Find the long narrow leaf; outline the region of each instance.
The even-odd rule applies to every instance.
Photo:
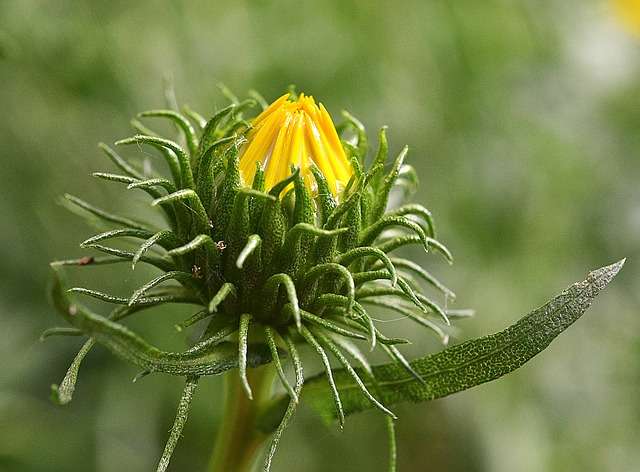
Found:
[[[59,385],[52,385],[51,387],[53,399],[60,405],[66,405],[72,400],[79,369],[83,359],[96,342],[92,338],[86,341],[77,354],[62,381]]]
[[[359,388],[363,395],[377,408],[385,414],[396,420],[396,415],[387,408],[374,397],[369,391],[360,377],[339,349],[329,338],[319,331],[314,331],[315,336],[319,339],[321,343],[329,349],[343,367],[345,371],[349,374]]]
[[[271,352],[272,357],[277,373],[282,385],[285,389],[293,401],[298,402],[298,396],[286,377],[281,361],[275,336],[276,336],[276,331],[272,328],[268,326],[264,326],[264,334]]]
[[[248,339],[249,327],[252,320],[252,315],[247,313],[240,316],[238,339],[239,357],[239,373],[242,386],[247,396],[250,400],[253,399],[253,395],[247,376],[247,359]]]
[[[191,155],[195,156],[198,146],[198,141],[195,130],[187,119],[178,112],[171,110],[149,110],[138,114],[139,117],[164,117],[173,121],[184,133],[188,148]]]
[[[118,224],[127,227],[147,231],[153,231],[149,225],[135,221],[135,220],[108,212],[92,205],[79,198],[69,194],[65,194],[64,199],[74,206],[83,210],[106,222]]]
[[[328,394],[335,408],[334,413],[337,417],[341,428],[344,426],[344,416],[342,403],[339,392],[335,383],[333,373],[330,362],[323,347],[318,342],[310,331],[305,326],[301,326],[299,332],[306,341],[317,353],[320,357],[323,364],[326,377],[327,384],[329,388]]]
[[[272,461],[281,437],[296,409],[297,404],[297,400],[295,402],[292,397],[289,401],[283,416],[276,429],[271,442],[263,468],[263,472],[269,472],[271,467]],[[304,380],[302,364],[294,342],[288,335],[284,337],[294,367],[296,380],[294,390],[296,398],[300,396]]]
[[[174,375],[189,376],[216,375],[238,366],[238,348],[232,343],[219,343],[200,350],[181,352],[168,352],[151,345],[124,326],[94,313],[85,307],[70,300],[62,288],[61,282],[57,276],[53,284],[52,298],[54,305],[60,314],[73,326],[81,330],[104,346],[115,355],[135,365],[141,369],[153,372],[162,372]],[[256,367],[270,361],[271,356],[267,346],[260,344],[250,346],[247,357],[247,366]]]
[[[378,384],[381,402],[389,406],[405,401],[420,402],[443,397],[501,377],[518,368],[545,349],[556,337],[580,318],[595,298],[612,280],[624,264],[623,260],[613,264],[590,272],[585,280],[572,285],[541,307],[534,310],[510,327],[498,333],[468,341],[431,355],[419,358],[411,362],[411,366],[424,380],[424,386],[395,363],[373,367],[373,372]],[[302,400],[308,403],[323,417],[329,420],[336,417],[332,400],[334,387],[321,374],[305,382],[310,388],[305,389]],[[369,400],[358,392],[359,388],[345,370],[334,370],[335,386],[341,394],[345,415],[372,408]]]
[[[157,472],[164,472],[167,470],[171,457],[176,446],[188,417],[192,399],[196,389],[198,381],[198,377],[188,377],[178,407],[175,420],[171,430],[170,435],[165,447],[157,468]]]

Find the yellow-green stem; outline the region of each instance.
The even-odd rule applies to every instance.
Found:
[[[225,376],[225,403],[222,423],[217,434],[215,446],[209,467],[209,472],[250,472],[255,461],[256,454],[260,451],[262,445],[268,436],[257,430],[255,423],[259,410],[270,397],[275,370],[270,364],[259,368],[251,369],[246,373],[253,392],[254,399],[249,401],[243,388],[237,371],[230,371]]]

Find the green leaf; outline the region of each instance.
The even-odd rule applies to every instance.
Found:
[[[237,139],[234,135],[229,137],[223,138],[216,141],[207,148],[200,156],[197,169],[197,192],[206,209],[210,209],[215,192],[215,164],[220,164],[220,160],[224,154],[223,151],[227,145]]]
[[[192,215],[196,224],[196,229],[198,233],[205,234],[209,232],[209,218],[207,212],[195,191],[190,189],[183,189],[156,199],[150,205],[155,206],[163,204],[167,202],[176,202],[184,200],[188,201],[190,203],[190,207],[193,211]]]
[[[204,128],[199,146],[198,154],[200,155],[208,149],[216,140],[220,138],[217,134],[216,131],[218,127],[222,122],[236,107],[236,105],[232,104],[214,114],[214,115],[206,124]]]
[[[85,244],[85,248],[94,249],[119,258],[126,261],[132,261],[136,255],[135,253],[121,249],[106,246],[94,243],[92,244]],[[172,260],[165,257],[148,255],[144,255],[139,258],[140,261],[153,265],[161,270],[166,271],[174,270],[174,264]],[[97,263],[97,257],[93,261],[86,264]],[[74,261],[62,261],[68,265]],[[101,263],[107,263],[103,259]]]
[[[262,241],[260,236],[256,234],[252,234],[247,238],[247,242],[241,251],[236,260],[236,266],[238,269],[242,269],[247,258],[260,246]]]
[[[534,310],[513,325],[498,333],[471,340],[434,354],[416,359],[409,364],[425,380],[423,385],[398,364],[393,363],[372,367],[377,382],[375,387],[369,379],[365,385],[378,393],[381,402],[389,406],[405,401],[420,402],[440,398],[497,379],[517,369],[543,350],[561,333],[581,317],[598,293],[608,285],[624,264],[624,260],[590,272],[584,281],[573,284],[546,304]],[[327,383],[324,374],[305,380],[302,400],[311,405],[314,410],[327,420],[335,419],[332,389]],[[373,408],[373,404],[363,396],[359,388],[348,373],[340,368],[333,371],[336,385],[342,402],[345,415]],[[283,397],[280,402],[288,401],[288,397]]]
[[[78,208],[108,223],[112,223],[127,227],[144,231],[149,231],[153,232],[147,224],[136,221],[132,219],[111,213],[94,206],[77,197],[66,193],[62,202],[70,209]]]
[[[238,367],[238,347],[231,342],[223,342],[200,349],[183,352],[168,352],[151,345],[136,334],[124,326],[92,312],[85,307],[72,301],[63,289],[59,274],[54,273],[55,276],[52,293],[53,304],[63,317],[73,326],[81,330],[121,359],[128,361],[145,371],[166,373],[181,376],[217,375],[227,370]],[[249,345],[247,357],[247,366],[254,367],[271,361],[271,358],[267,345]]]
[[[167,470],[171,457],[179,439],[180,439],[184,427],[188,418],[188,414],[191,407],[191,403],[198,383],[198,377],[188,377],[178,407],[175,420],[171,430],[170,435],[165,447],[157,468],[157,472],[164,472]]]
[[[138,114],[139,117],[163,117],[171,120],[181,129],[184,134],[190,154],[193,156],[196,154],[198,147],[198,142],[196,133],[190,122],[182,115],[172,110],[150,110]]]
[[[191,189],[195,188],[194,180],[189,158],[186,152],[176,142],[162,138],[144,135],[136,135],[136,136],[118,141],[114,144],[118,145],[147,144],[155,146],[160,146],[173,152],[177,157],[181,178],[180,182],[176,182],[176,184],[181,184],[181,188]]]
[[[184,104],[182,108],[183,113],[190,119],[197,124],[199,130],[202,131],[206,125],[207,121],[201,114],[194,110],[188,105]]]
[[[144,174],[140,172],[133,167],[123,158],[119,155],[112,149],[104,143],[99,143],[98,146],[115,165],[117,167],[132,177],[142,180],[146,178]]]
[[[59,405],[65,405],[71,402],[74,392],[80,366],[83,360],[95,343],[94,339],[90,339],[85,342],[80,350],[77,354],[62,381],[59,385],[55,384],[51,386],[52,399]]]
[[[241,384],[249,400],[253,400],[253,394],[247,378],[247,360],[248,338],[250,324],[253,318],[251,314],[245,313],[240,316],[238,340],[239,354],[238,352],[239,366],[239,373],[241,381]]]
[[[320,224],[323,225],[327,220],[338,204],[332,194],[329,186],[324,175],[316,165],[312,163],[310,169],[314,177],[317,187],[316,200],[318,211],[318,219]]]
[[[357,137],[357,144],[358,156],[361,161],[363,161],[366,155],[368,147],[368,142],[366,132],[363,124],[355,117],[345,110],[343,110],[342,115],[345,119],[348,124],[355,130]]]

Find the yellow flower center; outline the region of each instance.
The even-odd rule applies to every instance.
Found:
[[[298,167],[307,186],[311,187],[314,181],[310,174],[311,165],[315,164],[324,175],[334,196],[344,187],[352,175],[353,171],[345,153],[330,115],[322,104],[317,105],[313,97],[300,94],[296,101],[289,101],[289,94],[285,94],[276,100],[253,120],[247,143],[242,147],[240,159],[240,171],[245,182],[251,183],[255,174],[256,162],[260,163],[265,172],[265,188],[268,190],[291,174],[291,165]]]

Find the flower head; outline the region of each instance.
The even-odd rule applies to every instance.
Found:
[[[384,127],[380,130],[377,151],[367,160],[368,141],[363,124],[347,113],[339,129],[353,136],[353,143],[341,140],[326,109],[304,94],[292,101],[284,94],[248,124],[242,115],[257,102],[253,100],[236,101],[207,120],[189,109],[186,117],[174,110],[149,110],[140,117],[171,119],[180,129],[185,146],[162,137],[137,121],[131,122],[139,134],[115,143],[119,146],[151,146],[167,164],[167,171],[131,163],[104,143],[100,147],[119,171],[94,173],[94,177],[127,185],[125,191],[145,191],[153,200],[150,204],[162,213],[167,223],[161,228],[101,209],[68,194],[66,204],[110,229],[85,240],[81,246],[107,255],[53,262],[58,277],[52,295],[58,311],[74,328],[54,328],[45,335],[90,335],[60,386],[53,389],[59,403],[70,402],[82,357],[98,342],[143,371],[186,377],[186,384],[174,426],[157,471],[165,470],[181,429],[199,377],[218,374],[237,367],[237,377],[248,398],[252,398],[251,368],[271,363],[287,393],[286,406],[269,416],[273,435],[264,469],[268,471],[280,437],[301,397],[305,380],[297,346],[307,344],[321,358],[330,385],[335,417],[341,424],[346,414],[327,354],[332,354],[345,370],[336,370],[336,378],[352,378],[365,400],[390,418],[396,418],[359,375],[373,375],[365,368],[360,373],[352,368],[347,353],[368,365],[360,348],[381,350],[418,382],[424,382],[397,348],[408,340],[387,337],[376,324],[372,309],[392,310],[437,334],[446,344],[449,315],[427,292],[429,286],[450,301],[454,294],[415,262],[388,255],[406,245],[418,244],[451,260],[451,253],[436,239],[430,211],[417,203],[388,208],[391,191],[413,187],[418,179],[410,165],[405,164],[406,147],[391,161]],[[193,310],[177,327],[180,332],[198,323],[208,323],[195,344],[183,352],[169,352],[152,345],[123,325],[128,318],[153,307],[172,304]],[[148,264],[161,272],[125,297],[85,287],[64,288],[60,273],[65,266],[94,267],[127,261],[122,277],[139,265]],[[114,305],[105,317],[80,304],[79,296],[89,296]],[[296,384],[291,385],[281,366],[281,357],[292,360]],[[130,251],[131,238],[140,240],[135,251]]]
[[[277,99],[251,122],[253,127],[248,134],[248,141],[241,151],[240,168],[245,182],[251,182],[258,162],[265,171],[265,188],[269,189],[287,177],[291,171],[291,166],[299,167],[302,176],[308,186],[313,183],[310,167],[316,165],[324,175],[331,191],[335,196],[346,185],[353,172],[337,133],[331,117],[322,103],[317,104],[312,96],[305,96],[302,92],[296,100],[290,101],[290,94],[286,94]]]

